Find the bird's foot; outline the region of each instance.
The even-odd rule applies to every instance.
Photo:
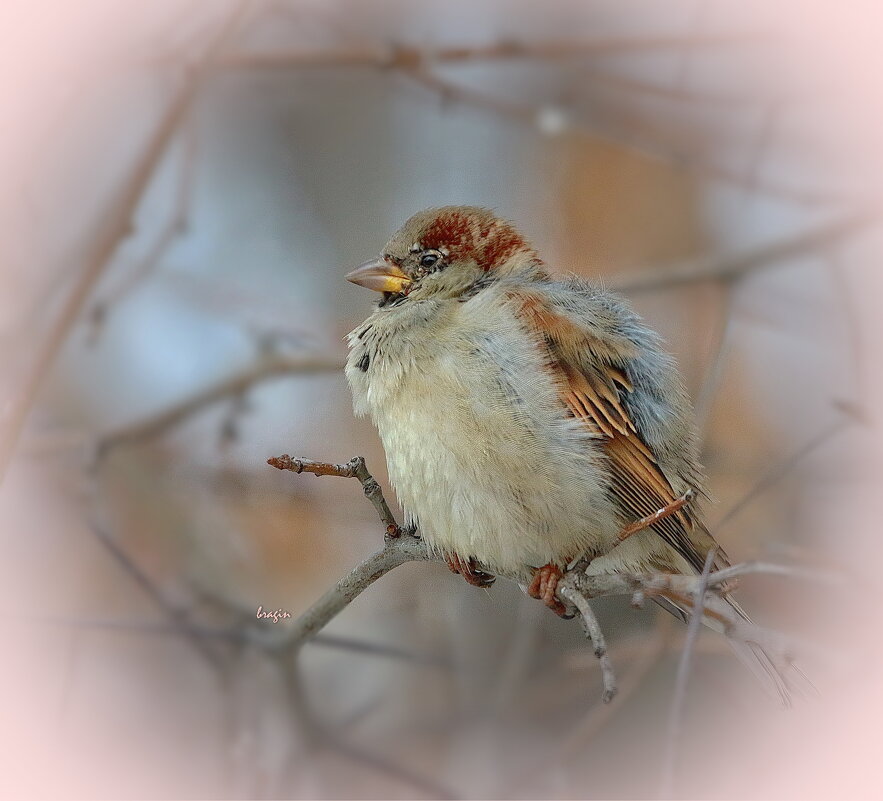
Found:
[[[528,594],[533,598],[542,600],[549,608],[562,618],[569,618],[573,616],[567,613],[567,607],[557,598],[556,593],[557,587],[563,573],[560,567],[551,563],[536,569],[531,583],[528,588]]]
[[[465,581],[473,586],[485,588],[491,586],[497,578],[493,575],[477,569],[475,560],[471,558],[467,560],[462,559],[459,555],[453,554],[446,559],[450,570],[461,575]]]

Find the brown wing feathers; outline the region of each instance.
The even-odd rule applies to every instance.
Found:
[[[615,365],[616,354],[607,343],[592,340],[591,335],[555,311],[541,297],[528,293],[513,295],[524,320],[542,335],[549,354],[549,367],[558,383],[563,401],[574,417],[581,419],[603,443],[610,462],[611,477],[616,495],[628,524],[650,515],[676,500],[677,496],[624,406],[622,393],[634,391],[622,368]],[[686,508],[654,524],[652,528],[700,573],[704,562],[689,536],[695,525]],[[595,357],[593,365],[574,364],[567,354],[591,351]]]

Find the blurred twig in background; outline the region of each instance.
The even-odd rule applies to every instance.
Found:
[[[194,414],[222,400],[238,396],[260,382],[285,375],[306,375],[319,373],[338,372],[343,369],[343,359],[329,356],[317,356],[289,357],[271,353],[247,368],[199,391],[150,417],[101,434],[97,438],[95,457],[102,458],[112,450],[124,444],[136,442],[154,437],[172,428]]]
[[[82,272],[42,342],[38,345],[27,375],[13,400],[0,433],[0,481],[3,476],[37,392],[58,351],[79,315],[101,273],[107,268],[121,242],[129,235],[138,204],[170,142],[178,130],[200,88],[205,72],[220,49],[224,47],[242,19],[248,4],[243,3],[229,19],[224,21],[219,31],[209,43],[201,60],[189,69],[176,95],[171,99],[164,116],[158,123],[139,160],[101,223],[101,229],[95,233],[81,259]]]

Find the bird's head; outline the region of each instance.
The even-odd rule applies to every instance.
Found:
[[[451,206],[425,210],[414,215],[391,237],[379,258],[362,264],[345,277],[351,282],[383,293],[386,299],[404,297],[411,299],[442,298],[458,298],[500,277],[523,272],[527,278],[544,276],[543,266],[536,253],[511,223],[500,219],[487,209],[467,206]]]

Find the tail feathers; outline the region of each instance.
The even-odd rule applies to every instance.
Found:
[[[777,657],[757,642],[746,639],[727,638],[741,661],[756,672],[758,665],[762,671],[761,680],[768,690],[772,690],[778,694],[784,706],[789,707],[794,694],[804,697],[808,695],[818,695],[818,690],[801,668],[789,657],[783,653]],[[753,625],[752,620],[732,596],[726,595],[725,599],[741,619],[749,625]],[[740,646],[745,646],[749,653],[739,653]]]
[[[757,677],[768,691],[778,696],[784,707],[790,707],[792,703],[792,688],[786,675],[788,665],[779,666],[773,656],[757,643],[728,637],[728,641],[737,658]],[[731,595],[726,595],[725,599],[729,605],[744,622],[751,625],[752,619]]]
[[[660,596],[650,597],[656,604],[685,624],[689,624],[689,615],[679,606],[666,598]]]
[[[797,688],[791,677],[796,676],[811,686],[808,680],[801,670],[783,657],[778,658],[758,643],[745,638],[734,637],[722,621],[711,615],[705,615],[702,622],[710,628],[724,635],[735,655],[760,682],[767,692],[778,699],[785,708],[792,706],[792,697]],[[751,625],[752,621],[745,611],[729,594],[723,599],[744,623]],[[665,598],[662,607],[683,620],[688,619],[691,610],[687,610]],[[725,612],[726,608],[720,602],[720,597],[708,596],[706,600],[706,607],[714,613],[716,606],[720,606],[719,612]]]
[[[734,653],[743,665],[754,674],[764,687],[768,693],[778,698],[783,706],[787,708],[792,707],[792,690],[783,670],[778,667],[772,657],[761,647],[753,643],[745,642],[728,638],[728,642]]]

